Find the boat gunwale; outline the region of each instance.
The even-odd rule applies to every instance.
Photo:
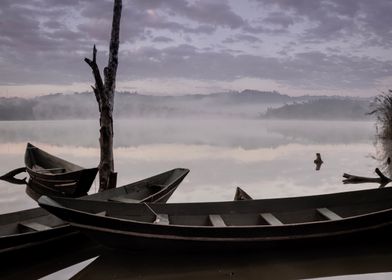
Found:
[[[24,237],[31,235],[37,236],[45,233],[50,231],[52,233],[53,231],[53,233],[69,226],[70,225],[66,223],[58,226],[52,227],[47,229],[36,231],[32,231],[20,233],[16,233],[7,235],[1,235],[0,237],[0,241],[3,239],[9,238],[18,237],[20,236],[21,238]]]
[[[175,180],[168,184],[159,191],[155,193],[154,193],[147,197],[139,201],[143,203],[157,196],[160,196],[160,200],[168,195],[169,195],[175,191],[175,188],[173,191],[171,188],[173,185],[178,184],[178,186],[181,182],[187,175],[190,171],[190,170],[185,168],[181,168],[181,176],[177,177]],[[179,168],[177,168],[169,171],[168,172],[175,170],[179,170]],[[154,186],[156,184],[151,184],[151,186]],[[164,194],[161,196],[162,192]],[[181,181],[180,182],[180,183],[177,182]]]
[[[128,224],[147,225],[152,227],[175,228],[192,228],[197,229],[199,228],[215,230],[228,229],[237,229],[277,228],[285,228],[303,226],[309,225],[332,224],[342,224],[357,219],[366,218],[370,216],[374,216],[384,214],[392,211],[392,207],[363,214],[346,217],[342,217],[342,219],[336,220],[319,220],[307,222],[295,223],[288,223],[280,225],[261,224],[255,225],[214,226],[206,225],[192,225],[170,224],[157,224],[153,222],[137,221],[139,220],[120,218],[121,217],[105,216],[97,215],[97,213],[93,213],[74,209],[63,205],[55,200],[49,197],[49,203],[42,203],[52,208],[60,208],[65,210],[69,212],[77,213],[85,216],[97,218],[101,220],[112,220],[117,221]],[[127,205],[127,203],[115,202],[116,204],[120,204]],[[246,214],[258,214],[255,212],[250,212]],[[316,210],[316,208],[305,208],[309,210],[313,209]],[[153,205],[149,203],[140,203],[142,204]],[[241,203],[249,201],[236,201]],[[46,200],[46,195],[41,198]],[[263,201],[261,200],[253,200],[253,202],[258,201]],[[226,203],[224,202],[215,202],[218,203]],[[216,213],[219,214],[227,214],[225,213]],[[40,206],[41,204],[40,200],[39,202]],[[103,205],[106,202],[102,202]],[[169,203],[165,205],[171,205]],[[208,213],[204,214],[208,216]],[[74,222],[68,222],[72,224]],[[147,216],[145,215],[139,215],[142,216]]]
[[[87,168],[83,168],[79,170],[77,170],[66,172],[56,174],[54,173],[45,173],[37,171],[31,168],[26,165],[26,170],[29,174],[31,173],[35,176],[41,178],[49,180],[54,179],[52,180],[57,181],[60,179],[55,179],[52,177],[58,177],[72,175],[84,172],[96,172],[98,171],[98,167]],[[78,181],[75,179],[65,179],[71,181]]]

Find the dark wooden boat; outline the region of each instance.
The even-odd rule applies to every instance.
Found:
[[[54,196],[75,197],[86,196],[97,174],[98,168],[91,168],[87,169],[52,155],[28,143],[25,152],[25,160],[26,170],[29,175],[28,189],[29,187],[36,193]]]
[[[37,208],[0,215],[0,253],[8,252],[57,241],[63,242],[66,237],[73,237],[78,233],[69,224],[49,213],[41,208]],[[137,203],[146,201],[153,202],[166,202],[189,172],[188,169],[177,168],[124,186],[88,196],[83,197],[84,200],[93,201],[124,201]]]
[[[238,250],[293,248],[307,246],[329,246],[333,244],[345,244],[353,242],[359,246],[364,242],[383,237],[390,238],[392,218],[392,188],[385,188],[302,197],[205,203],[155,204],[133,204],[41,197],[39,203],[42,207],[103,244],[108,246],[121,248],[170,251],[189,250],[228,250],[232,252]]]

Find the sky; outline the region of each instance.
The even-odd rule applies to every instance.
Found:
[[[295,96],[308,94],[313,95],[375,96],[392,88],[392,0],[188,0],[123,0],[117,91],[136,91],[141,94],[168,95],[201,94],[249,89],[268,91],[276,90],[281,93]],[[0,97],[20,96],[25,97],[61,92],[65,93],[89,91],[94,82],[90,67],[84,62],[84,57],[91,57],[93,44],[97,45],[100,70],[106,65],[113,7],[113,0],[0,0]]]

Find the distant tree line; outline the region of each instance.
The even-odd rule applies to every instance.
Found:
[[[267,109],[266,113],[261,115],[262,118],[271,119],[309,119],[344,120],[342,119],[355,120],[360,120],[369,119],[369,110],[370,102],[363,100],[356,100],[348,99],[332,98],[330,99],[326,99],[312,100],[307,102],[287,104],[278,108],[271,108]]]
[[[161,118],[170,117],[174,118],[191,117],[258,118],[262,116],[263,118],[292,119],[362,119],[370,118],[365,114],[370,111],[369,106],[370,100],[356,98],[350,99],[339,97],[322,97],[310,96],[293,97],[273,92],[264,92],[252,90],[245,90],[241,92],[228,92],[203,95],[199,94],[175,96],[164,96],[142,95],[135,92],[116,92],[116,97],[114,101],[114,118]],[[0,120],[40,120],[95,119],[99,117],[96,102],[92,92],[82,92],[84,93],[64,94],[59,93],[27,99],[21,98],[0,98]],[[270,109],[267,107],[275,107]]]

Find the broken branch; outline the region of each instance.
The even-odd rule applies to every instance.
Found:
[[[391,179],[387,177],[377,168],[376,167],[375,172],[379,177],[380,178],[374,178],[358,176],[345,173],[343,175],[344,178],[343,181],[344,184],[351,184],[370,183],[379,183],[380,185],[379,187],[381,188],[388,184],[388,183],[392,181]]]

